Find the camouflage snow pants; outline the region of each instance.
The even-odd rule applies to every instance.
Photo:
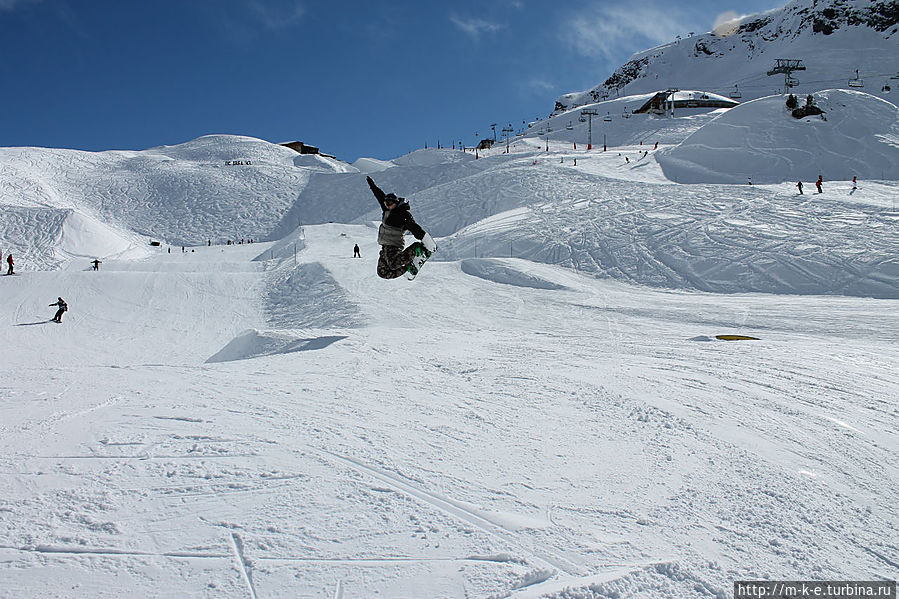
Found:
[[[377,273],[379,277],[386,279],[391,279],[399,277],[405,273],[414,255],[414,251],[417,246],[421,246],[421,242],[415,242],[404,249],[393,246],[381,246],[377,268]]]

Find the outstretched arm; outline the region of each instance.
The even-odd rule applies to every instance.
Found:
[[[386,207],[384,205],[384,200],[386,195],[375,183],[369,175],[366,179],[372,192],[375,196],[381,206],[382,210],[386,210]]]

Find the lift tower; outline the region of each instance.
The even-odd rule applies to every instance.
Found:
[[[776,59],[775,67],[767,72],[768,76],[779,74],[784,74],[785,78],[784,90],[784,94],[788,93],[790,88],[799,83],[790,76],[793,71],[802,71],[807,69],[802,64],[802,59]]]

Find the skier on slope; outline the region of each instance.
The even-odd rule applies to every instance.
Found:
[[[378,276],[385,279],[394,279],[405,273],[414,256],[416,248],[421,247],[427,257],[437,248],[433,238],[416,223],[410,212],[409,205],[405,200],[392,193],[385,194],[370,177],[366,177],[367,182],[383,210],[382,221],[378,234],[378,242],[381,246],[377,269]],[[405,248],[404,234],[408,229],[418,241]]]

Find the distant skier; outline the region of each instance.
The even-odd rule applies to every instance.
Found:
[[[354,244],[354,258],[361,258],[361,253],[358,244]]]
[[[67,303],[62,299],[64,298],[59,297],[57,302],[48,305],[51,306],[57,306],[58,309],[55,315],[51,320],[58,323],[61,323],[61,318],[63,313],[67,311]]]
[[[14,274],[14,264],[13,255],[10,253],[7,258],[8,268],[7,275],[11,275]]]
[[[820,175],[815,183],[817,189],[817,193],[823,193],[822,187],[823,181],[823,177],[824,176]]]
[[[800,195],[803,195],[803,184],[801,180],[797,182],[797,187]]]
[[[850,194],[854,193],[857,189],[857,177],[855,176],[853,176],[852,181],[852,190],[850,193]]]
[[[418,225],[411,215],[409,205],[405,200],[392,193],[385,194],[370,177],[365,178],[382,209],[382,223],[378,232],[378,242],[381,247],[377,268],[378,276],[385,279],[393,279],[401,276],[406,272],[415,255],[415,250],[421,247],[426,257],[436,250],[436,244],[431,236]],[[404,233],[408,230],[418,241],[405,248]]]
[[[97,259],[96,259],[90,263],[94,266],[91,268],[95,271],[98,271],[99,269],[99,264],[102,263],[102,262]]]

